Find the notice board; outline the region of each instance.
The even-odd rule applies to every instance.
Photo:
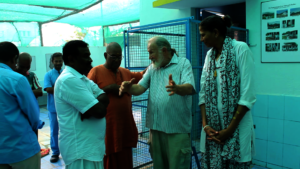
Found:
[[[280,0],[274,1],[265,2],[261,4],[261,33],[262,55],[262,62],[300,62],[300,52],[299,48],[300,42],[299,34],[300,26],[300,0]]]

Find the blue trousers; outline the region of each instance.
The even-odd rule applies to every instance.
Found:
[[[52,155],[59,155],[60,153],[58,145],[58,134],[59,128],[57,118],[57,113],[55,112],[50,112],[48,113],[50,124],[50,142],[52,153]]]

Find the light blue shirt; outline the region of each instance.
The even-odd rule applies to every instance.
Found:
[[[74,69],[72,67],[66,66],[64,70],[56,81],[54,98],[55,96],[55,102],[59,126],[59,145],[62,156],[66,165],[70,164],[76,160],[81,159],[92,161],[102,161],[105,153],[105,142],[106,118],[98,119],[92,117],[81,121],[81,113],[84,114],[88,110],[98,103],[97,97],[104,92],[92,81],[85,76],[79,73]]]
[[[167,133],[191,133],[192,121],[191,111],[192,107],[192,95],[187,95],[183,96],[175,94],[170,97],[166,87],[169,81],[169,75],[172,74],[173,80],[176,84],[180,85],[185,84],[191,84],[195,90],[195,85],[193,73],[192,68],[190,61],[183,57],[178,57],[174,55],[169,63],[165,67],[157,68],[153,68],[153,64],[151,64],[141,80],[139,81],[139,85],[140,85],[147,89],[150,88],[148,99],[148,107],[146,115],[146,127],[155,130],[161,131]]]
[[[44,81],[44,91],[47,88],[53,87],[56,81],[60,74],[63,70],[57,71],[54,67],[53,69],[49,71],[45,74]],[[54,100],[54,98],[53,94],[49,93],[47,95],[47,107],[48,111],[52,113],[56,112]]]
[[[31,89],[28,81],[25,76],[15,72],[8,66],[6,64],[0,63],[0,131],[0,164],[7,164],[19,162],[29,158],[36,154],[40,151],[40,147],[38,141],[37,136],[34,131],[37,131],[39,123],[39,108],[38,103]]]

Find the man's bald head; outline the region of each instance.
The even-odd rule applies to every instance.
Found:
[[[26,75],[26,73],[30,70],[31,66],[32,58],[30,54],[25,52],[24,52],[20,54],[19,57],[17,65],[17,72],[19,72],[21,74]]]
[[[114,51],[120,52],[121,51],[122,53],[122,48],[121,47],[118,43],[114,42],[112,42],[108,44],[106,48],[106,52],[109,53],[116,52]]]
[[[31,55],[28,53],[24,52],[20,54],[19,57],[19,61],[22,60],[26,60],[24,61],[30,60],[31,62],[32,58]]]
[[[122,57],[122,50],[121,46],[117,43],[116,42],[112,42],[108,44],[106,48],[106,52],[104,54],[106,61],[107,62],[103,65],[107,68],[115,72],[119,67],[121,63]]]
[[[164,47],[169,51],[171,51],[171,46],[168,40],[163,37],[157,36],[154,37],[150,39],[149,38],[148,45],[154,45],[154,44],[159,48],[157,49],[162,49]]]

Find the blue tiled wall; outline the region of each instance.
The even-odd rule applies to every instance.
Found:
[[[254,124],[256,126],[255,130],[256,136],[256,156],[254,156],[253,161],[254,164],[260,165],[265,167],[277,169],[277,168],[284,169],[282,168],[300,169],[300,97],[285,96],[263,95],[257,95],[257,101],[254,106],[252,111]]]

